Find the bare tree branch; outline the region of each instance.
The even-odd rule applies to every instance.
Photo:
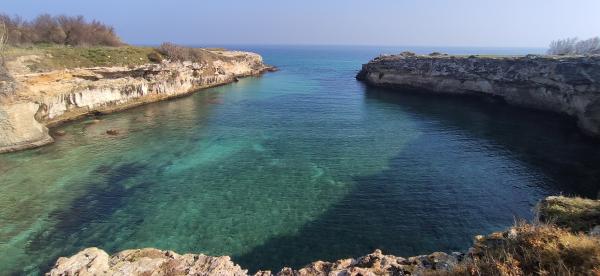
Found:
[[[576,38],[571,38],[556,40],[551,42],[548,52],[548,54],[553,55],[595,55],[600,54],[600,37],[595,37],[585,40],[579,40]]]
[[[8,30],[4,21],[0,20],[0,66],[3,66],[5,61],[5,52],[8,40]]]

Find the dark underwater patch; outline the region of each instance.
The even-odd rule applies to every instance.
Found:
[[[125,187],[126,181],[144,172],[148,165],[137,163],[127,163],[116,166],[106,165],[99,166],[94,172],[99,175],[104,175],[103,179],[95,183],[87,184],[89,188],[84,194],[72,201],[68,207],[52,212],[48,219],[56,222],[52,228],[36,234],[27,245],[26,250],[30,255],[46,255],[46,261],[38,267],[39,271],[44,271],[53,265],[57,257],[72,254],[81,249],[88,246],[97,246],[103,244],[103,237],[89,238],[83,232],[94,223],[100,223],[108,219],[118,210],[124,208],[128,202],[140,189],[144,189],[151,185],[150,181],[141,182],[133,187]],[[50,248],[56,250],[50,255],[42,253]],[[73,242],[73,237],[78,237]],[[103,248],[110,251],[110,248]]]

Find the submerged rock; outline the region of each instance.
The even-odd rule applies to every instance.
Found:
[[[389,87],[424,93],[428,92],[465,95],[476,95],[500,98],[510,104],[566,114],[578,118],[579,126],[586,132],[600,137],[600,56],[591,56],[563,57],[530,55],[522,57],[458,56],[431,55],[420,56],[403,53],[399,55],[378,57],[363,66],[356,78],[374,86]]]
[[[63,130],[57,130],[55,131],[54,132],[55,136],[65,136],[66,134],[67,133]]]

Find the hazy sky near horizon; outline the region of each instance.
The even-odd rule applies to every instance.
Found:
[[[97,19],[115,27],[119,35],[127,42],[133,44],[156,44],[167,41],[185,44],[336,44],[359,45],[452,46],[501,47],[546,47],[551,40],[568,37],[586,38],[600,35],[600,0],[370,0],[308,0],[296,1],[274,0],[178,0],[162,1],[122,0],[4,0],[0,7],[0,12],[30,19],[41,13],[83,15],[89,19]]]

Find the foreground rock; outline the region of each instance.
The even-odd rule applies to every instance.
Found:
[[[47,275],[187,275],[248,275],[248,271],[233,263],[228,256],[215,257],[191,254],[180,255],[171,251],[163,251],[156,249],[125,250],[110,257],[105,251],[95,248],[88,248],[69,258],[60,258],[54,267]],[[286,276],[303,275],[417,275],[432,271],[449,272],[458,264],[460,256],[441,253],[436,253],[426,256],[413,257],[406,259],[390,255],[385,255],[378,250],[373,253],[357,259],[343,259],[332,263],[320,261],[315,262],[299,270],[285,268],[275,274],[269,271],[259,271],[255,275],[265,276],[276,275]]]
[[[125,67],[102,67],[70,69],[31,73],[26,70],[27,60],[37,60],[32,57],[28,59],[20,58],[7,63],[9,76],[0,80],[0,136],[0,152],[15,151],[51,143],[53,139],[48,133],[47,126],[51,126],[89,114],[111,112],[143,104],[180,96],[205,88],[230,83],[241,77],[256,75],[273,69],[264,64],[261,56],[254,53],[216,50],[211,51],[207,50],[207,60],[199,63],[162,61],[162,63]]]
[[[529,56],[521,57],[472,57],[440,55],[421,56],[408,53],[398,55],[378,57],[363,66],[356,78],[370,85],[435,93],[480,95],[498,97],[511,104],[566,114],[578,118],[579,126],[585,131],[596,136],[600,136],[600,56],[578,57]]]
[[[60,258],[53,269],[46,275],[78,275],[82,276],[89,275],[224,275],[229,275],[234,276],[243,275],[247,275],[246,271],[231,262],[229,257],[215,257],[190,254],[180,255],[170,251],[162,251],[154,249],[127,250],[111,256],[102,250],[95,248],[88,248],[69,258]]]

